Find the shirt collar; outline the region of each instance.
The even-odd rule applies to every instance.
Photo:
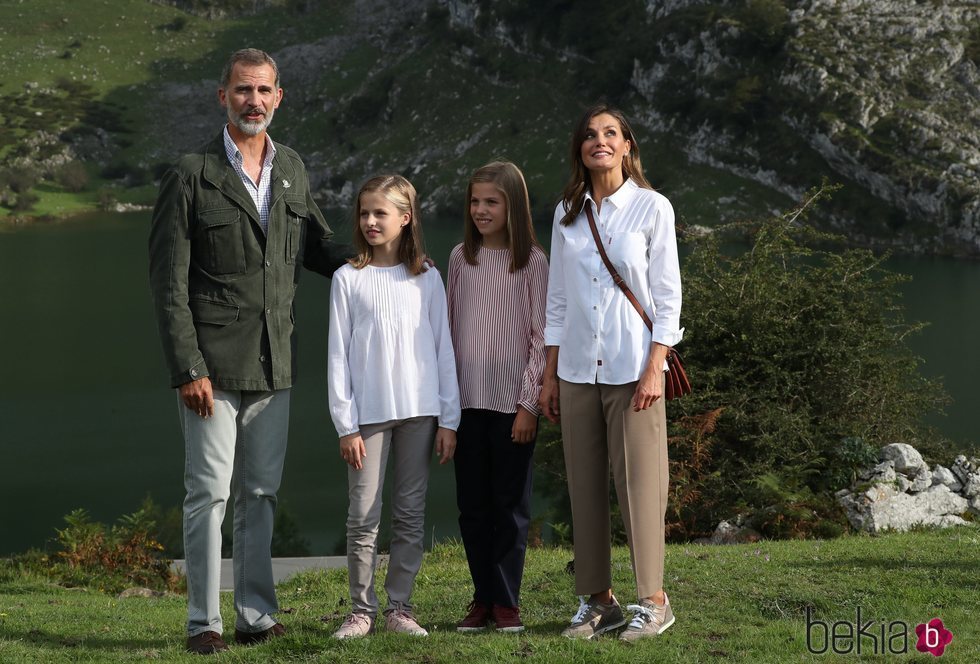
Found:
[[[620,209],[626,205],[632,198],[634,194],[639,187],[631,178],[627,178],[621,187],[615,192],[603,200],[612,204],[616,209]],[[586,201],[592,201],[595,205],[595,200],[590,191],[586,191],[585,195]]]
[[[243,157],[237,145],[232,138],[228,130],[228,125],[226,124],[223,130],[223,138],[227,157],[232,164],[242,163]],[[268,167],[272,162],[276,154],[276,148],[274,143],[271,139],[268,134],[265,135],[266,147],[266,156],[262,167]]]

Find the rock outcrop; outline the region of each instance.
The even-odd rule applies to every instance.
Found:
[[[819,115],[787,112],[811,145],[838,172],[866,186],[873,195],[902,209],[911,219],[927,219],[941,230],[935,242],[957,245],[974,254],[980,252],[980,77],[977,60],[976,26],[980,24],[980,5],[961,2],[906,2],[894,0],[808,0],[791,13],[796,33],[790,43],[790,63],[780,79],[786,86],[821,102]]]
[[[980,517],[980,473],[977,460],[969,460],[963,455],[958,456],[950,468],[938,465],[930,470],[917,450],[906,444],[897,443],[882,447],[880,454],[880,463],[861,472],[858,477],[858,486],[837,492],[837,499],[844,509],[851,524],[856,529],[874,533],[886,530],[904,531],[916,526],[936,526],[943,527],[968,523],[962,516],[969,513]]]
[[[646,113],[651,128],[663,125],[680,138],[691,161],[727,171],[796,198],[812,184],[796,177],[808,161],[853,189],[857,187],[903,215],[906,220],[880,220],[868,225],[841,208],[831,223],[861,243],[896,246],[904,250],[980,254],[980,47],[975,26],[980,24],[980,5],[955,1],[905,2],[894,0],[801,0],[786,3],[786,43],[768,60],[777,71],[763,78],[744,56],[745,33],[752,31],[751,19],[768,20],[775,31],[781,19],[775,2],[763,17],[749,12],[740,19],[722,11],[700,31],[680,37],[668,31],[658,45],[658,56],[635,60],[632,84],[652,109],[662,109],[685,81],[678,79],[679,72],[697,82],[694,92],[705,103],[727,107],[732,116],[740,111],[739,104],[765,97],[765,108],[751,110],[752,121],[734,129],[709,121],[686,127],[683,117],[655,110]],[[648,1],[647,13],[655,21],[680,20],[720,4],[695,0],[674,0],[665,3]],[[802,141],[802,146],[786,150],[781,161],[773,162],[772,136],[788,132]],[[728,98],[718,96],[727,79],[738,81]]]

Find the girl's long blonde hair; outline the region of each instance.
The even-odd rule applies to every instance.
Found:
[[[373,256],[373,248],[367,241],[360,229],[361,199],[362,194],[377,192],[384,196],[400,213],[409,215],[409,222],[402,228],[398,254],[399,261],[404,263],[412,275],[419,275],[427,269],[424,260],[426,255],[415,187],[405,178],[395,174],[381,174],[368,179],[361,187],[357,195],[353,213],[354,245],[357,255],[348,261],[357,269],[361,269],[370,263]]]
[[[510,272],[521,269],[527,264],[533,247],[540,247],[534,231],[526,183],[520,169],[510,161],[495,161],[481,167],[474,172],[468,184],[464,216],[464,231],[463,254],[467,262],[472,265],[478,264],[477,255],[482,245],[482,237],[476,227],[470,211],[470,203],[474,183],[492,183],[505,199],[508,242],[512,257]]]

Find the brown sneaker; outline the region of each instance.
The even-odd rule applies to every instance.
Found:
[[[279,637],[284,635],[286,630],[283,625],[277,623],[265,630],[257,632],[246,632],[235,629],[235,639],[238,644],[245,645],[253,645],[275,637]]]
[[[491,605],[473,600],[468,607],[468,612],[462,621],[457,624],[457,632],[477,632],[485,630],[489,622],[491,611]]]
[[[228,646],[222,639],[219,633],[212,631],[206,631],[187,638],[186,645],[187,652],[195,654],[206,655],[222,652],[228,650]]]
[[[674,623],[675,619],[668,599],[665,594],[665,605],[658,605],[648,599],[643,599],[639,605],[628,605],[627,609],[635,614],[627,628],[620,634],[620,640],[627,642],[635,641],[642,638],[656,636],[662,633]]]
[[[586,596],[579,596],[580,607],[571,620],[571,625],[562,632],[563,637],[575,639],[590,639],[626,624],[626,620],[619,604],[613,596],[611,604],[605,604],[595,601],[586,601]]]
[[[496,625],[496,631],[501,632],[516,633],[524,631],[524,626],[521,620],[518,607],[507,607],[494,604],[492,608],[492,613],[493,619]]]

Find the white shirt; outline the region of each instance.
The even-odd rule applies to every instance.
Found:
[[[241,179],[244,186],[255,204],[262,230],[267,234],[271,189],[271,173],[276,150],[273,142],[267,134],[265,156],[260,174],[259,182],[255,183],[245,171],[243,163],[243,156],[230,134],[226,125],[224,129],[224,142],[227,158]]]
[[[412,276],[403,264],[391,267],[367,266],[359,270],[348,264],[334,272],[331,285],[328,351],[328,394],[331,417],[340,437],[357,432],[361,425],[422,416],[437,416],[439,427],[456,430],[460,419],[460,405],[454,356],[448,322],[445,290],[437,269],[431,268],[417,276]]]
[[[601,213],[596,213],[594,199],[586,193],[585,204],[592,206],[598,231],[610,259],[653,322],[653,334],[648,331],[641,317],[613,281],[598,252],[583,208],[571,225],[564,226],[559,222],[566,212],[561,201],[555,209],[551,250],[545,340],[547,346],[559,346],[558,375],[563,380],[579,383],[625,384],[638,380],[647,363],[652,340],[671,347],[683,338],[683,329],[679,327],[681,304],[681,285],[672,207],[667,198],[657,192],[639,187],[628,179],[618,190],[603,201]]]

